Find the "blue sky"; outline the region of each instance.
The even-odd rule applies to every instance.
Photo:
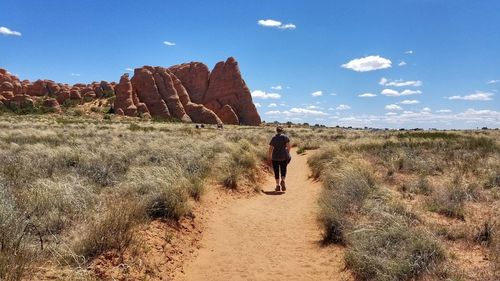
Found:
[[[427,0],[319,1],[165,1],[45,1],[3,0],[0,6],[0,66],[24,79],[44,78],[70,83],[106,80],[116,81],[126,69],[146,65],[167,66],[188,61],[202,61],[212,68],[216,62],[233,55],[239,62],[242,73],[258,104],[261,116],[267,121],[293,121],[348,126],[450,128],[500,127],[500,105],[499,101],[500,71],[500,1]],[[375,97],[358,97],[368,93]]]

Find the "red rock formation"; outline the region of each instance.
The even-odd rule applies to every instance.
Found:
[[[228,124],[237,125],[239,124],[239,120],[237,114],[235,113],[230,105],[224,105],[224,106],[216,111],[215,112],[219,117],[224,124]]]
[[[124,74],[120,79],[120,83],[116,86],[115,91],[116,96],[114,104],[115,113],[119,109],[123,110],[124,115],[131,116],[137,116],[137,108],[134,103],[132,97],[133,94],[132,83],[130,82],[128,74]]]
[[[173,117],[185,122],[191,122],[215,124],[223,123],[232,124],[259,125],[260,119],[252,100],[249,90],[241,76],[238,64],[234,58],[230,58],[223,62],[219,62],[211,73],[205,64],[198,62],[176,65],[169,68],[146,66],[135,69],[133,78],[129,79],[127,75],[122,76],[119,83],[102,81],[89,84],[80,83],[73,85],[62,84],[49,80],[38,80],[32,83],[27,80],[21,80],[0,68],[0,102],[5,105],[12,101],[14,105],[20,104],[33,105],[34,100],[42,102],[45,106],[60,111],[60,105],[70,100],[81,103],[116,95],[113,106],[116,114],[129,116],[156,117],[166,118]]]
[[[160,95],[154,79],[153,74],[151,71],[151,67],[145,67],[139,68],[134,70],[134,75],[131,80],[134,92],[135,92],[139,100],[144,103],[147,107],[150,113],[154,117],[168,118],[171,117],[166,104]]]
[[[191,101],[195,103],[203,103],[203,97],[207,91],[208,87],[210,72],[208,68],[205,64],[198,62],[189,63],[173,66],[169,68],[172,73],[182,81],[182,83],[189,94]]]
[[[57,113],[61,112],[61,108],[59,103],[56,99],[52,98],[50,98],[43,101],[43,105],[47,111],[51,112],[55,112]]]
[[[203,100],[203,104],[217,112],[225,105],[229,105],[236,114],[238,116],[240,124],[258,126],[261,122],[260,117],[252,100],[251,93],[241,75],[237,61],[231,57],[224,62],[217,63],[210,76],[209,86]]]
[[[167,105],[169,111],[173,118],[177,118],[184,122],[191,122],[191,118],[187,115],[182,104],[179,99],[179,97],[173,83],[171,76],[166,69],[159,67],[155,68],[154,79],[159,91],[160,95]]]

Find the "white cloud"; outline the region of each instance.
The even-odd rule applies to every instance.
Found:
[[[424,112],[431,112],[431,109],[428,107],[423,108],[421,111]]]
[[[261,106],[261,104],[259,103],[254,103],[254,104],[256,108],[260,108]]]
[[[162,43],[168,46],[174,46],[177,44],[175,42],[165,41]]]
[[[488,84],[492,84],[499,83],[500,81],[500,80],[491,80],[486,83]]]
[[[457,96],[459,95],[448,97],[449,100],[461,100],[480,101],[491,101],[494,94],[489,92],[485,92],[477,91],[473,94],[462,96]]]
[[[385,108],[387,110],[402,110],[403,108],[395,104],[388,104],[390,105],[386,105]]]
[[[273,111],[269,111],[264,114],[274,116],[293,117],[314,117],[327,116],[328,114],[319,110],[313,110],[305,108],[291,108],[290,110],[280,111],[277,110]]]
[[[375,97],[378,95],[371,93],[362,93],[364,94],[359,94],[358,97],[369,97],[367,98],[371,97]]]
[[[395,112],[390,112],[386,113],[386,115],[390,116],[399,115]]]
[[[440,113],[449,113],[453,112],[449,109],[440,109],[442,110],[438,110],[435,112]]]
[[[280,111],[276,110],[272,111],[268,111],[264,114],[269,115],[280,115],[281,113]]]
[[[125,68],[125,71],[130,72],[134,72],[134,69],[130,68]]]
[[[266,27],[272,27],[287,30],[292,30],[296,28],[296,25],[292,24],[293,23],[283,24],[282,22],[275,20],[271,19],[267,19],[265,20],[260,20],[257,22],[259,26],[260,25]]]
[[[294,114],[302,114],[311,115],[324,116],[328,115],[328,114],[318,110],[312,110],[301,108],[292,108],[288,111]]]
[[[341,67],[359,72],[364,72],[382,69],[390,68],[392,64],[391,60],[378,56],[366,56],[368,57],[358,58],[354,59],[345,64],[341,65]]]
[[[296,29],[296,25],[294,24],[288,23],[290,24],[285,24],[278,27],[279,29],[292,30]]]
[[[268,105],[269,108],[273,107],[277,107],[277,104],[276,103],[272,103]]]
[[[348,105],[342,104],[341,104],[335,108],[337,109],[335,110],[348,110],[352,108]]]
[[[14,31],[6,27],[0,26],[0,34],[7,36],[21,36],[23,35],[19,32],[18,31]]]
[[[400,102],[400,104],[409,105],[413,104],[417,104],[421,102],[417,100],[404,100]]]
[[[281,98],[281,95],[277,93],[267,93],[263,91],[259,90],[254,90],[251,94],[253,98],[268,99],[277,99]]]
[[[419,80],[415,80],[405,81],[401,79],[392,81],[382,77],[380,81],[379,82],[380,85],[385,86],[390,86],[399,87],[410,86],[417,87],[422,86],[423,82]]]
[[[406,62],[402,60],[403,61],[399,61],[401,62],[397,65],[400,66],[404,66],[408,64]]]
[[[72,73],[69,75],[77,77],[81,76],[81,74],[77,73]]]
[[[268,20],[259,20],[258,23],[259,25],[267,27],[277,27],[282,25],[283,24],[279,21],[274,20],[270,19],[266,19]]]
[[[414,53],[413,50],[409,50],[404,52],[406,53],[404,54],[413,54]]]
[[[381,93],[382,95],[391,96],[405,96],[417,94],[421,94],[422,92],[418,90],[409,90],[407,89],[401,92],[391,89],[383,89]]]
[[[311,106],[307,106],[307,109],[322,109],[320,107],[313,105],[309,105]]]
[[[336,96],[338,94],[334,93],[331,93],[328,95],[332,96]]]
[[[271,86],[270,88],[273,90],[281,90],[284,88],[280,85],[275,85],[277,86]]]
[[[314,97],[318,97],[323,95],[323,92],[321,91],[316,91],[310,94]]]

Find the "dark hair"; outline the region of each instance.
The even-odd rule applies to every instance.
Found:
[[[283,127],[281,126],[277,126],[276,131],[278,133],[282,133],[283,131]]]

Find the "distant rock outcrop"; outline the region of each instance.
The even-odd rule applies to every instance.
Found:
[[[148,118],[173,118],[185,122],[191,122],[213,124],[228,124],[259,125],[261,120],[254,104],[249,90],[241,75],[238,64],[234,58],[230,57],[224,62],[218,62],[211,73],[206,65],[200,62],[194,62],[172,66],[168,68],[147,66],[136,68],[132,79],[125,73],[117,84],[104,81],[87,84],[82,83],[71,85],[59,83],[49,80],[39,80],[32,82],[25,80],[21,81],[15,76],[0,68],[0,107],[13,107],[17,108],[30,107],[38,104],[46,108],[45,112],[61,112],[61,105],[70,105],[81,104],[98,99],[114,97],[113,109],[115,114],[133,117],[140,116]]]

